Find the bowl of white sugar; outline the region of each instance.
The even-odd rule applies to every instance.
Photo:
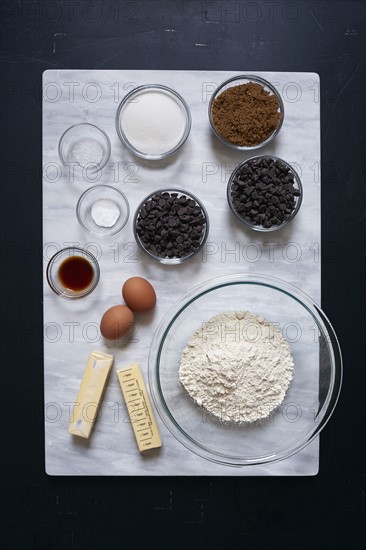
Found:
[[[120,142],[135,155],[146,160],[159,160],[169,157],[178,151],[188,138],[191,127],[191,116],[189,108],[186,102],[175,90],[159,84],[150,84],[137,87],[126,95],[118,107],[116,118],[116,129]]]

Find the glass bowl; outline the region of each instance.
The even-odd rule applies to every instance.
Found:
[[[303,197],[303,187],[299,176],[292,166],[281,158],[271,155],[262,155],[253,157],[247,159],[238,165],[230,176],[227,187],[227,201],[232,212],[239,221],[241,223],[245,226],[256,231],[265,232],[272,232],[283,228],[295,218],[300,208]],[[242,168],[244,166],[250,161],[256,160],[258,159],[270,159],[279,161],[288,167],[294,175],[294,181],[293,183],[294,187],[300,191],[300,195],[294,197],[295,201],[295,206],[290,216],[280,224],[271,226],[269,229],[261,225],[256,225],[245,220],[234,208],[231,193],[231,189],[235,178]]]
[[[49,261],[46,272],[47,281],[51,289],[59,296],[69,299],[79,299],[89,295],[93,292],[98,284],[100,276],[100,271],[98,262],[94,255],[85,249],[74,247],[69,247],[60,250]],[[86,288],[78,291],[65,287],[60,278],[60,267],[62,266],[63,262],[72,258],[81,258],[87,261],[90,265],[92,269],[92,277],[90,282]]]
[[[150,194],[143,199],[137,208],[134,216],[133,225],[134,236],[139,247],[153,259],[163,264],[174,265],[182,263],[194,257],[203,247],[207,239],[209,231],[209,219],[206,209],[200,200],[193,194],[184,190],[178,189],[159,189]],[[137,226],[140,210],[144,203],[159,193],[173,193],[180,197],[185,196],[189,199],[193,200],[201,209],[205,217],[205,221],[203,233],[199,242],[199,247],[187,255],[180,257],[167,258],[156,255],[145,247],[137,232]]]
[[[191,116],[189,107],[185,101],[175,90],[159,84],[147,84],[136,88],[127,94],[121,102],[117,110],[115,123],[118,136],[121,142],[135,155],[141,158],[149,160],[159,160],[164,159],[174,154],[185,142],[189,135],[191,127]],[[157,146],[156,151],[143,151],[135,142],[135,146],[127,137],[124,122],[124,118],[130,109],[129,117],[138,116],[139,98],[146,94],[151,92],[158,94],[164,94],[178,106],[181,112],[183,121],[183,127],[182,132],[177,132],[175,146],[160,150]],[[159,116],[154,108],[151,112],[152,124],[160,121],[155,119]],[[145,128],[145,134],[149,131],[148,124]],[[165,115],[169,117],[169,113]]]
[[[109,160],[111,152],[111,146],[109,138],[106,133],[94,124],[86,123],[79,123],[68,128],[61,137],[59,144],[59,154],[62,164],[68,168],[71,173],[75,170],[82,173],[85,170],[87,174],[95,174],[103,169]]]
[[[284,105],[281,97],[278,91],[271,83],[260,77],[252,75],[240,75],[230,78],[219,85],[213,93],[210,100],[208,110],[209,120],[213,131],[218,138],[225,144],[237,150],[245,151],[258,149],[270,143],[276,136],[279,132],[283,123],[284,117]],[[248,83],[250,82],[260,84],[271,94],[275,95],[278,100],[280,108],[279,108],[281,117],[277,127],[263,142],[252,146],[243,146],[237,145],[225,139],[216,128],[213,121],[212,112],[213,101],[224,91],[229,88],[235,86]]]
[[[101,236],[111,236],[121,231],[128,221],[130,209],[128,201],[125,195],[113,186],[107,185],[97,185],[86,190],[79,198],[76,209],[77,218],[82,227],[91,233]],[[105,211],[108,207],[110,211],[106,218],[102,217],[101,208]],[[99,207],[99,219],[96,217],[98,214],[95,209]],[[95,219],[100,220],[101,224],[97,224]],[[118,214],[119,209],[119,217],[112,223]],[[114,211],[110,212],[113,206]]]
[[[335,333],[327,317],[311,298],[290,284],[275,278],[259,275],[243,275],[239,274],[217,278],[206,282],[193,289],[170,309],[163,319],[154,336],[149,357],[149,381],[152,397],[161,419],[177,440],[194,453],[214,462],[235,466],[240,466],[270,463],[285,459],[301,450],[317,436],[330,418],[338,399],[342,377],[342,363],[340,347]],[[260,315],[278,327],[289,344],[294,363],[293,377],[282,404],[266,419],[249,423],[224,422],[198,406],[179,383],[178,376],[181,354],[193,332],[215,314],[246,310]]]

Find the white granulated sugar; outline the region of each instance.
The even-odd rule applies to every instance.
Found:
[[[92,218],[97,225],[101,227],[111,227],[115,225],[120,216],[120,210],[117,204],[113,201],[109,199],[100,199],[95,202],[92,206],[91,210],[91,214]]]
[[[83,138],[76,142],[73,147],[72,152],[73,157],[76,163],[77,163],[82,167],[86,167],[90,164],[100,164],[103,158],[103,148],[100,143],[96,140],[91,138]]]
[[[170,96],[163,92],[157,91],[147,91],[138,95],[137,98],[127,103],[122,115],[122,127],[126,137],[130,144],[140,152],[152,155],[160,155],[173,149],[179,142],[183,135],[185,127],[185,118],[183,110],[177,101]]]
[[[182,354],[179,372],[179,380],[197,404],[222,420],[240,422],[251,422],[265,418],[282,403],[293,376],[293,361],[288,344],[277,327],[255,314],[245,311],[239,312],[222,313],[213,317],[194,332]]]

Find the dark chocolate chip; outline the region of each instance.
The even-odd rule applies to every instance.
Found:
[[[206,220],[203,211],[196,201],[184,195],[180,197],[175,193],[162,192],[154,195],[142,205],[137,217],[136,230],[141,241],[148,251],[163,258],[184,257],[194,252],[199,248]]]
[[[231,190],[232,208],[249,223],[260,224],[267,228],[273,225],[277,225],[290,217],[296,205],[296,199],[301,193],[295,186],[295,174],[284,162],[266,158],[260,158],[249,161],[239,169],[237,174],[233,179]]]

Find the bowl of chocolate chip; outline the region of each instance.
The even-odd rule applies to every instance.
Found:
[[[133,228],[136,241],[140,248],[152,258],[164,264],[178,264],[186,261],[195,256],[202,248],[207,239],[209,228],[209,221],[207,212],[200,200],[191,193],[180,189],[162,189],[154,192],[143,199],[137,209],[134,217]]]
[[[223,143],[237,150],[253,150],[266,145],[276,137],[280,130],[284,119],[284,107],[282,99],[279,93],[271,83],[260,77],[252,75],[239,75],[224,81],[213,93],[210,100],[208,113],[211,126],[214,133]]]
[[[250,158],[238,165],[230,177],[227,188],[227,198],[230,209],[239,221],[244,225],[254,230],[266,232],[274,231],[282,228],[294,219],[300,208],[302,202],[303,190],[299,176],[289,163],[277,157],[268,155],[263,155]]]

